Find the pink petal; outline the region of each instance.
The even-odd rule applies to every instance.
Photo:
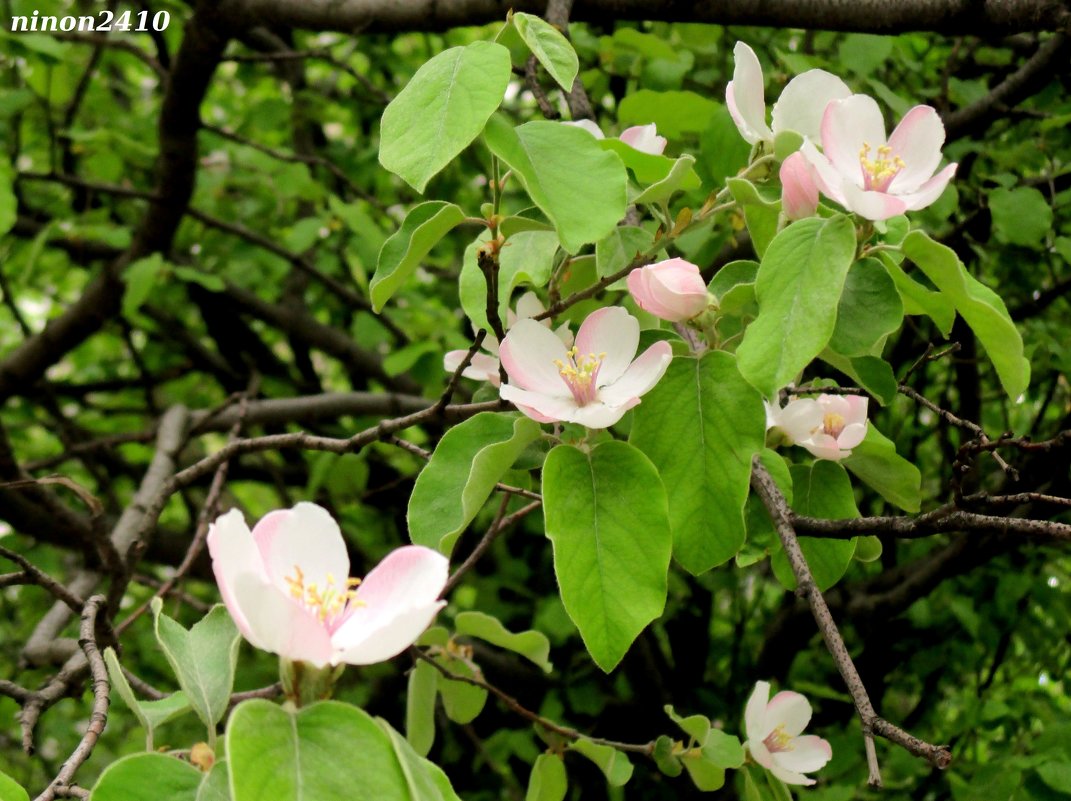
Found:
[[[901,199],[904,203],[907,210],[919,210],[930,205],[938,199],[957,170],[958,164],[953,163],[947,166],[940,172],[913,192],[902,194]]]
[[[907,205],[902,198],[887,193],[864,190],[847,181],[841,186],[845,199],[843,204],[845,208],[867,219],[875,221],[884,220],[904,213],[907,209]]]
[[[837,461],[850,455],[846,452],[842,451],[837,441],[830,435],[823,433],[818,433],[807,439],[801,440],[794,443],[804,448],[818,458]]]
[[[674,258],[636,269],[629,274],[628,283],[630,292],[640,307],[661,318],[673,322],[681,322],[692,318],[706,310],[708,303],[707,289],[697,266],[681,258]]]
[[[796,76],[786,86],[772,109],[772,128],[774,135],[782,131],[791,130],[814,140],[819,140],[823,112],[830,101],[849,97],[853,93],[839,77],[820,69],[813,69]]]
[[[326,626],[316,615],[278,590],[273,584],[261,580],[253,574],[244,574],[238,577],[234,587],[236,599],[246,613],[250,630],[246,637],[254,646],[292,660],[308,662],[322,667],[331,661],[332,649]]]
[[[871,159],[876,158],[876,149],[885,144],[885,131],[883,118],[878,103],[868,96],[856,94],[842,100],[834,100],[827,105],[822,119],[821,136],[823,152],[843,177],[860,188],[864,185],[860,155],[864,146],[869,146]]]
[[[782,185],[782,209],[789,220],[797,220],[813,216],[817,210],[819,199],[818,187],[813,176],[813,172],[807,160],[800,151],[789,156],[782,164],[779,172]]]
[[[304,502],[296,504],[275,529],[266,558],[267,576],[284,596],[289,596],[291,586],[287,579],[297,578],[299,568],[306,587],[314,585],[323,594],[330,588],[339,596],[346,592],[349,569],[349,558],[345,543],[337,523],[325,509],[313,503]]]
[[[819,152],[814,144],[809,140],[805,140],[799,152],[803,155],[812,170],[812,177],[821,193],[845,206],[845,197],[842,187],[847,181],[836,169],[826,156]]]
[[[647,125],[630,127],[620,134],[619,140],[639,151],[653,155],[661,155],[667,144],[667,139],[657,134],[656,124],[652,123]]]
[[[890,184],[889,191],[899,195],[914,191],[932,176],[941,159],[941,151],[945,138],[945,131],[939,115],[932,107],[920,105],[912,108],[905,115],[891,135],[888,142],[894,157],[900,156],[906,165]]]
[[[848,423],[865,423],[867,418],[868,404],[868,398],[857,395],[844,396],[848,406],[848,411],[845,416]]]
[[[500,398],[515,404],[522,413],[538,422],[548,422],[569,421],[577,408],[576,402],[571,395],[561,396],[554,396],[520,388],[506,383],[500,389]]]
[[[662,304],[656,292],[651,288],[652,280],[651,274],[642,267],[631,271],[627,278],[627,284],[630,293],[640,308],[662,319],[674,320],[674,311],[669,307]]]
[[[782,691],[773,697],[767,706],[764,719],[764,723],[772,730],[779,726],[783,726],[786,734],[791,737],[796,737],[803,731],[810,719],[812,714],[810,703],[802,694],[790,691]]]
[[[493,386],[498,386],[500,382],[498,358],[477,352],[473,357],[466,369],[462,372],[462,376],[472,379],[491,382]],[[468,350],[456,350],[448,352],[444,355],[444,369],[453,373],[462,362],[467,354]]]
[[[213,571],[224,603],[239,630],[248,641],[253,642],[255,636],[250,628],[246,613],[241,607],[233,591],[239,575],[250,574],[263,583],[268,581],[260,553],[239,509],[232,509],[210,525],[207,540]]]
[[[260,552],[264,565],[269,564],[269,557],[271,546],[280,526],[291,515],[291,509],[280,509],[267,513],[257,522],[252,531],[252,535]]]
[[[660,341],[653,344],[631,363],[624,373],[613,383],[602,387],[598,393],[598,399],[607,405],[620,407],[630,404],[653,388],[663,376],[673,358],[672,349],[667,341]]]
[[[575,346],[582,357],[591,354],[598,356],[605,353],[596,383],[601,386],[611,383],[623,374],[635,355],[639,339],[639,322],[624,309],[619,307],[606,307],[593,312],[583,322],[576,336]]]
[[[753,50],[743,42],[737,42],[734,49],[734,75],[726,90],[726,101],[729,112],[743,138],[753,144],[763,140],[772,140],[773,134],[766,122],[766,113],[764,95],[764,82],[761,65]]]
[[[333,664],[344,663],[356,665],[374,664],[394,657],[413,644],[432,622],[440,609],[445,606],[445,602],[437,602],[432,604],[407,610],[376,627],[362,627],[354,630],[351,640],[334,655]]]
[[[770,734],[769,730],[764,730],[765,713],[769,698],[770,684],[764,681],[757,681],[745,707],[745,730],[749,743],[760,743]]]
[[[782,768],[800,773],[809,773],[820,769],[828,763],[832,756],[832,749],[828,742],[821,737],[810,735],[795,738],[791,744],[791,750],[780,752],[774,755],[774,761]]]
[[[531,391],[559,395],[568,392],[568,388],[562,379],[555,361],[567,359],[566,349],[561,340],[541,324],[531,319],[520,319],[508,333],[499,348],[499,355],[510,379],[510,383]]]

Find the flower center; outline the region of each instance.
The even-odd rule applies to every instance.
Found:
[[[785,732],[783,724],[777,726],[762,742],[771,753],[785,752],[793,750],[791,743],[793,738]]]
[[[289,589],[291,597],[299,601],[309,610],[315,613],[322,623],[339,615],[356,596],[356,588],[362,581],[357,578],[347,578],[346,591],[340,592],[335,588],[335,577],[329,573],[326,577],[327,588],[322,589],[315,582],[307,582],[300,566],[294,565],[292,576],[288,576],[284,579]]]
[[[845,428],[846,422],[845,418],[840,414],[829,412],[824,415],[823,422],[823,432],[827,434],[835,439],[839,437]]]
[[[864,142],[859,156],[864,178],[864,189],[882,192],[886,191],[893,180],[906,165],[903,159],[899,156],[891,157],[892,149],[888,144],[879,146],[876,151],[876,157],[873,161],[869,157],[871,146]]]
[[[560,376],[569,388],[578,406],[584,406],[596,400],[597,388],[596,379],[606,353],[580,355],[575,345],[566,354],[566,360],[557,359],[553,362],[558,368]]]

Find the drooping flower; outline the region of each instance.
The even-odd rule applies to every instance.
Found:
[[[778,428],[789,442],[805,448],[816,457],[836,461],[851,455],[851,450],[862,442],[866,435],[868,399],[862,396],[821,394],[818,398],[798,398],[791,401],[782,409],[773,404],[767,404],[767,428]]]
[[[958,165],[954,163],[933,174],[941,160],[945,133],[940,117],[932,107],[921,105],[910,109],[887,140],[881,110],[873,99],[865,95],[853,95],[828,104],[822,119],[820,140],[824,152],[819,153],[813,141],[805,141],[801,151],[814,170],[814,176],[821,192],[851,211],[869,220],[883,220],[909,211],[925,208],[937,200],[955,173]]]
[[[660,380],[672,358],[671,348],[666,341],[656,342],[634,361],[639,339],[639,322],[622,308],[610,307],[597,310],[587,317],[580,327],[573,347],[569,349],[551,332],[532,320],[519,320],[500,345],[500,357],[510,380],[500,388],[500,397],[513,403],[527,416],[540,422],[572,422],[591,428],[606,428],[619,421],[626,411],[641,402],[640,398]]]
[[[813,175],[813,170],[803,155],[798,151],[789,156],[781,165],[779,174],[782,185],[782,211],[789,220],[798,220],[813,216],[816,213],[819,199],[819,191]]]
[[[488,331],[485,336],[481,347],[488,353],[476,353],[461,375],[467,378],[489,382],[497,388],[500,383],[499,358],[499,343],[496,337]],[[515,310],[507,310],[506,327],[508,331],[519,319],[533,318],[546,310],[535,292],[527,292],[518,299]],[[460,366],[468,352],[467,349],[449,351],[444,356],[443,364],[446,371],[453,373]],[[567,323],[554,330],[555,335],[568,347],[572,344],[573,336]],[[549,319],[540,322],[549,329],[551,324]]]
[[[810,735],[800,736],[812,715],[811,705],[803,695],[789,691],[780,692],[770,699],[770,683],[758,681],[746,705],[745,713],[746,747],[754,760],[783,782],[794,785],[814,785],[815,780],[803,775],[820,769],[832,758],[832,750],[828,742],[821,737]]]
[[[697,316],[707,309],[709,301],[706,285],[702,278],[698,266],[680,258],[673,258],[632,270],[627,277],[629,292],[641,308],[662,319],[672,322],[682,322]]]
[[[344,663],[362,665],[387,660],[408,647],[426,629],[445,602],[437,600],[447,580],[448,560],[436,551],[420,546],[405,546],[392,551],[361,581],[349,578],[349,558],[339,527],[327,511],[313,503],[299,503],[291,509],[273,511],[261,519],[251,532],[237,508],[221,516],[210,526],[207,542],[217,583],[226,606],[242,635],[254,646],[296,662],[304,662],[319,667]]]
[[[781,131],[794,131],[805,137],[817,139],[823,112],[829,101],[850,96],[852,92],[841,79],[823,70],[813,69],[794,77],[785,87],[772,109],[772,127],[767,124],[764,91],[764,80],[761,65],[754,51],[745,43],[737,42],[734,49],[734,74],[726,89],[726,101],[728,109],[742,137],[751,144],[762,142],[770,144]]]
[[[647,125],[629,127],[620,134],[618,139],[638,151],[653,155],[661,155],[667,144],[666,138],[658,135],[655,122]],[[600,127],[593,121],[586,119],[572,121],[566,121],[565,124],[582,128],[600,140],[606,138]]]

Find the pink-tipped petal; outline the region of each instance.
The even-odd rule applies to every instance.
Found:
[[[801,773],[810,773],[818,770],[825,766],[832,757],[832,749],[828,742],[820,737],[812,735],[806,735],[793,738],[791,750],[780,752],[775,755],[775,762],[785,769]]]
[[[708,304],[707,290],[698,266],[679,258],[674,258],[632,270],[628,277],[629,291],[640,307],[662,319],[674,322],[683,322],[705,311]]]
[[[791,130],[814,140],[819,140],[822,119],[825,108],[830,101],[847,98],[852,94],[848,86],[837,76],[820,69],[813,69],[794,77],[786,86],[772,108],[772,128],[774,135],[782,131]]]
[[[866,397],[859,395],[848,395],[843,396],[847,404],[848,412],[846,416],[849,422],[865,422],[867,418],[867,413],[869,401]]]
[[[782,185],[782,209],[789,220],[798,220],[813,216],[817,210],[819,199],[819,190],[809,163],[800,151],[789,156],[782,164],[779,172]]]
[[[743,42],[738,42],[734,49],[734,70],[733,79],[727,87],[726,94],[727,107],[739,131],[745,140],[752,144],[765,140],[772,140],[773,134],[766,122],[766,113],[764,95],[764,80],[761,65],[754,51]]]
[[[515,404],[522,413],[538,422],[548,422],[569,421],[577,408],[576,402],[570,395],[562,396],[553,396],[507,384],[500,387],[500,398]]]
[[[286,579],[302,578],[306,587],[314,585],[323,594],[329,588],[339,595],[345,594],[349,568],[349,558],[345,543],[337,523],[325,509],[313,503],[303,502],[294,506],[286,517],[279,523],[271,542],[266,564],[269,578],[282,595],[290,595],[291,583]]]
[[[356,627],[352,633],[352,640],[334,654],[333,664],[343,663],[357,665],[374,664],[394,657],[411,645],[429,626],[446,602],[437,602],[432,604],[407,610],[375,627],[368,626]],[[360,612],[353,617],[360,623]]]
[[[845,199],[843,204],[849,210],[869,220],[876,221],[884,220],[904,213],[907,209],[907,205],[902,198],[882,192],[863,190],[851,182],[845,181],[842,185]]]
[[[888,143],[892,151],[892,156],[902,158],[905,165],[891,183],[889,189],[898,194],[913,192],[932,176],[941,160],[941,151],[945,138],[944,126],[936,110],[929,106],[921,105],[914,107],[907,112],[889,138]]]
[[[568,393],[568,388],[562,379],[555,361],[567,359],[566,349],[561,340],[541,324],[531,319],[520,319],[509,331],[500,346],[499,355],[510,379],[510,383],[532,391],[559,395]]]
[[[770,692],[770,683],[763,681],[757,681],[745,707],[745,731],[749,742],[760,742],[770,733],[764,729],[765,714]]]
[[[821,193],[839,203],[845,205],[845,196],[841,186],[845,180],[825,155],[819,152],[814,144],[809,140],[805,140],[799,152],[803,155],[812,170],[812,177]]]
[[[658,135],[655,123],[631,127],[622,132],[619,137],[620,141],[641,152],[653,155],[661,155],[667,144],[666,138]]]
[[[876,158],[876,149],[885,144],[885,128],[880,108],[870,96],[856,94],[842,100],[831,101],[826,107],[821,124],[821,140],[824,153],[844,179],[862,188],[864,178],[860,157],[863,147],[869,147],[870,158]]]
[[[954,163],[947,166],[937,174],[920,186],[916,191],[901,196],[907,210],[919,210],[927,207],[936,201],[944,191],[957,169],[958,164]]]
[[[794,443],[804,448],[817,458],[838,461],[848,455],[840,447],[836,439],[826,433],[818,433],[807,439],[798,441]]]
[[[251,574],[243,574],[237,578],[234,589],[237,600],[246,613],[250,631],[245,637],[257,648],[275,653],[291,660],[308,662],[318,667],[331,663],[332,653],[331,641],[324,623],[313,613],[296,601],[283,594],[272,584],[266,582]]]
[[[631,271],[627,278],[628,289],[633,298],[641,309],[662,319],[671,319],[674,313],[672,309],[662,304],[656,292],[652,287],[653,278],[646,268],[641,267]]]
[[[779,754],[772,754],[773,762],[767,767],[773,775],[785,784],[804,786],[810,786],[816,784],[815,780],[794,771],[789,770],[780,766],[776,760]]]
[[[255,525],[252,531],[252,535],[261,554],[265,567],[270,563],[270,555],[272,543],[281,525],[291,514],[291,509],[281,509],[272,511],[262,517]]]
[[[812,715],[811,707],[805,696],[791,691],[782,691],[772,698],[766,708],[765,722],[772,729],[779,725],[784,726],[784,732],[791,737],[796,737],[804,730]]]
[[[604,355],[598,376],[597,385],[602,386],[613,382],[623,374],[635,355],[639,339],[639,322],[624,309],[619,307],[606,307],[593,312],[584,320],[576,336],[575,345],[581,357],[591,354],[598,356]]]
[[[673,358],[671,345],[665,341],[660,341],[653,344],[638,357],[615,382],[600,389],[598,399],[611,406],[624,406],[637,399],[655,386],[665,373]]]
[[[210,525],[207,540],[213,571],[224,603],[239,630],[248,641],[253,642],[254,636],[245,612],[240,605],[233,589],[239,575],[252,574],[259,582],[267,583],[267,577],[259,550],[241,512],[233,508]]]
[[[500,382],[498,358],[477,352],[472,358],[469,364],[462,373],[462,377],[489,382],[498,387]],[[468,350],[455,350],[444,354],[444,369],[451,373],[455,372],[462,362],[467,354]]]
[[[605,429],[619,422],[627,411],[640,403],[640,398],[631,398],[621,405],[609,405],[602,402],[597,402],[579,407],[573,412],[568,421],[592,429]]]

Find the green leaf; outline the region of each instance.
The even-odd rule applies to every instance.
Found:
[[[1052,229],[1053,217],[1053,209],[1041,191],[1032,187],[1022,187],[1013,189],[998,188],[989,193],[987,200],[992,217],[993,232],[999,241],[1012,244],[1039,249],[1044,245],[1047,236]]]
[[[747,165],[751,147],[741,136],[727,108],[720,105],[711,117],[708,125],[699,136],[700,156],[697,168],[709,186],[722,186],[727,178],[737,175],[739,171]]]
[[[569,749],[578,752],[596,764],[603,773],[608,783],[615,788],[625,785],[631,777],[633,772],[633,766],[625,753],[606,745],[598,744],[581,738],[570,745]]]
[[[417,662],[409,675],[406,702],[406,736],[415,751],[422,756],[426,756],[434,743],[435,735],[435,709],[439,672],[431,665],[422,660]]]
[[[441,792],[441,785],[435,776],[413,777],[413,772],[427,772],[431,766],[415,755],[403,766],[398,755],[401,746],[370,716],[358,708],[333,701],[320,702],[300,709],[282,707],[262,699],[241,703],[232,714],[227,727],[226,742],[231,778],[232,801],[324,801],[328,799],[356,799],[403,801],[436,801],[452,797]],[[414,783],[426,789],[414,793]]]
[[[987,351],[1003,387],[1011,399],[1017,400],[1029,385],[1030,363],[1023,355],[1023,343],[1002,299],[967,272],[954,251],[932,240],[923,232],[911,231],[902,244],[903,251],[951,301]]]
[[[548,674],[554,668],[549,660],[550,643],[546,636],[540,632],[531,630],[518,633],[511,632],[496,618],[483,612],[473,611],[466,611],[458,614],[455,619],[455,626],[457,633],[479,638],[494,645],[517,653],[527,658]]]
[[[21,786],[2,771],[0,771],[0,801],[29,801],[29,795]]]
[[[13,190],[13,173],[9,162],[5,157],[0,159],[0,236],[6,234],[15,224],[17,217],[17,200]]]
[[[510,17],[519,35],[539,62],[559,85],[567,92],[571,90],[579,68],[578,56],[572,46],[562,33],[556,28],[537,16],[521,12],[514,12]]]
[[[458,536],[477,514],[501,478],[525,448],[540,436],[540,426],[534,421],[518,414],[483,412],[449,430],[440,441],[429,461],[418,476],[410,498],[407,514],[410,537],[414,543],[438,549],[448,555]]]
[[[898,395],[898,382],[889,363],[876,356],[862,356],[851,358],[843,356],[828,348],[820,354],[820,358],[849,377],[877,399],[881,405],[889,405]]]
[[[850,480],[840,463],[819,459],[811,465],[792,465],[793,495],[792,508],[800,515],[826,519],[842,519],[859,517]],[[856,546],[855,538],[846,540],[806,537],[800,537],[799,542],[817,585],[822,592],[833,586],[844,574],[853,557]],[[778,580],[788,589],[795,590],[796,580],[784,551],[780,550],[772,558],[772,568]]]
[[[152,701],[138,701],[121,668],[120,664],[113,648],[109,647],[104,650],[104,657],[110,680],[113,688],[135,715],[146,732],[146,750],[153,751],[154,733],[157,728],[167,722],[191,710],[191,705],[185,693],[180,691],[161,699]]]
[[[231,801],[230,788],[229,768],[226,759],[217,759],[210,772],[204,778],[198,790],[196,801]]]
[[[586,452],[564,444],[550,451],[543,468],[542,482],[546,532],[553,545],[554,565],[564,607],[579,630],[582,638],[595,663],[607,673],[615,667],[643,628],[662,613],[667,595],[667,574],[673,542],[665,493],[656,469],[642,452],[621,441],[606,441]]]
[[[664,705],[664,710],[671,720],[675,723],[699,745],[705,743],[711,730],[711,722],[707,717],[697,714],[686,717],[682,717],[676,713],[672,705]]]
[[[747,329],[737,352],[740,372],[768,398],[792,381],[826,346],[834,331],[838,304],[846,276],[854,258],[855,248],[855,230],[850,220],[841,214],[828,219],[812,218],[793,223],[775,237],[761,262],[756,282],[759,314]]]
[[[500,251],[499,262],[499,318],[504,322],[515,287],[525,284],[538,288],[546,286],[550,279],[554,264],[554,259],[559,247],[558,236],[552,231],[523,231],[510,237]],[[480,278],[484,283],[484,299],[486,299],[486,281],[481,271]]]
[[[746,538],[743,510],[749,491],[752,457],[765,447],[765,412],[760,395],[741,377],[732,354],[712,350],[699,358],[675,358],[663,377],[635,411],[629,441],[648,456],[657,469],[667,490],[675,559],[687,570],[696,575],[728,560],[738,552]]]
[[[162,612],[162,600],[154,597],[152,605],[156,637],[193,709],[209,729],[211,739],[214,735],[215,726],[222,718],[227,709],[233,685],[240,635],[224,605],[217,605],[200,621],[188,630]]]
[[[596,271],[600,279],[616,273],[633,262],[638,255],[648,250],[653,244],[653,235],[644,229],[632,226],[618,226],[607,236],[596,243]]]
[[[557,754],[545,753],[539,755],[533,765],[529,780],[525,801],[563,801],[569,788],[563,759]]]
[[[683,770],[679,756],[675,752],[676,744],[673,739],[665,735],[660,735],[655,741],[652,757],[660,771],[664,774],[671,777],[679,776]]]
[[[490,240],[490,229],[484,229],[466,248],[462,257],[462,265],[458,281],[458,290],[460,306],[471,322],[474,330],[490,330],[490,325],[487,319],[487,284],[486,279],[478,264],[478,249],[484,243]]]
[[[141,305],[147,301],[154,288],[158,288],[160,284],[160,275],[166,268],[162,255],[157,252],[133,263],[127,267],[123,274],[123,279],[125,286],[122,302],[122,312],[124,317],[131,319]]]
[[[373,310],[379,312],[392,295],[396,292],[415,270],[419,263],[444,236],[466,217],[458,205],[441,201],[428,201],[415,206],[407,215],[400,229],[385,241],[380,251],[376,270],[369,287]]]
[[[693,156],[686,154],[675,160],[669,174],[663,179],[645,188],[640,194],[633,198],[633,204],[650,204],[657,205],[667,203],[674,194],[687,188],[694,188],[699,182],[693,168],[696,160]]]
[[[857,561],[864,562],[872,562],[877,560],[881,556],[883,549],[881,541],[877,536],[862,536],[858,538],[856,550],[854,557]]]
[[[102,773],[90,795],[90,801],[194,801],[200,797],[199,791],[208,776],[189,763],[178,758],[157,753],[141,753],[124,757],[110,764]]]
[[[379,160],[383,167],[396,174],[422,194],[430,179],[440,171],[479,135],[491,115],[500,105],[511,76],[510,52],[503,46],[489,42],[477,41],[463,47],[453,47],[433,57],[420,68],[407,85],[385,109],[381,124]]]
[[[864,441],[852,449],[852,454],[843,461],[845,467],[880,494],[887,501],[908,512],[919,512],[921,505],[921,473],[915,465],[897,454],[894,443],[883,435],[873,424],[869,423]]]
[[[419,755],[401,735],[385,720],[377,717],[375,721],[388,736],[407,783],[409,794],[405,797],[417,801],[461,801],[453,789],[447,776],[438,766]]]
[[[847,275],[838,308],[835,328],[829,346],[836,352],[846,356],[861,356],[869,354],[887,335],[897,330],[902,323],[904,314],[903,302],[891,277],[876,259],[863,259],[853,264]]]
[[[780,199],[766,199],[751,182],[742,178],[730,178],[725,182],[735,201],[741,206],[749,234],[757,255],[762,258],[778,233],[781,208]]]
[[[636,149],[617,138],[605,138],[596,142],[602,149],[612,151],[617,154],[626,168],[632,172],[637,182],[642,185],[653,184],[664,181],[677,169],[683,170],[680,177],[679,188],[686,190],[698,188],[702,183],[693,169],[685,169],[679,166],[680,160],[658,154],[649,153]],[[694,158],[689,156],[692,160],[694,164]]]
[[[702,749],[704,759],[723,769],[738,769],[743,765],[745,757],[744,749],[738,738],[719,729],[711,729],[707,737]]]
[[[576,127],[549,121],[534,121],[514,128],[499,115],[488,122],[485,137],[490,150],[511,168],[532,199],[553,223],[563,246],[570,253],[576,254],[583,245],[596,242],[611,232],[626,212],[626,173],[619,157],[603,149],[589,133]]]
[[[643,88],[625,96],[618,105],[618,121],[622,126],[655,123],[660,134],[669,138],[678,138],[685,133],[700,133],[707,128],[721,105],[692,91],[669,91],[659,92]]]
[[[932,319],[943,336],[947,338],[955,321],[955,308],[947,297],[924,286],[907,275],[888,253],[880,253],[880,260],[895,284],[903,302],[905,313],[912,315],[927,315]]]
[[[1055,761],[1037,766],[1037,771],[1043,782],[1051,789],[1066,794],[1071,794],[1071,762],[1061,761]]]
[[[450,678],[437,671],[438,675],[438,690],[442,700],[444,709],[449,719],[458,724],[465,725],[472,722],[484,708],[488,697],[488,691],[482,687]],[[475,678],[476,672],[468,662],[448,654],[442,654],[434,657],[437,662],[453,674],[469,678]]]
[[[720,789],[724,784],[726,771],[703,758],[703,753],[701,749],[694,749],[683,754],[681,758],[681,762],[698,790],[702,792],[710,792]]]

